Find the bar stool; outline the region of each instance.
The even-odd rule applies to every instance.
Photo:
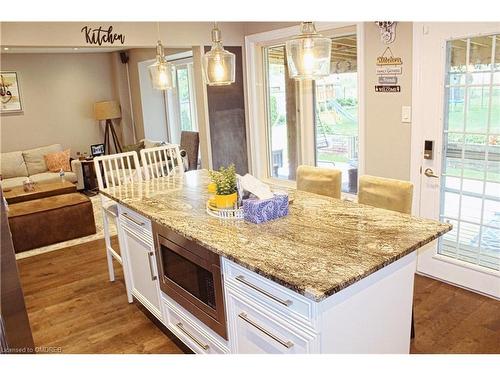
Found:
[[[99,156],[94,158],[94,163],[98,184],[99,190],[112,187],[117,187],[132,182],[142,181],[142,174],[137,153],[134,151],[116,154]],[[110,220],[118,227],[118,211],[116,202],[100,194],[103,217],[103,225],[110,282],[115,280],[113,264],[113,258],[123,265],[121,255],[112,247],[109,229]],[[132,295],[129,286],[128,277],[126,267],[123,267],[124,277],[129,302],[132,302]]]
[[[358,202],[359,203],[411,215],[413,190],[413,184],[407,181],[398,180],[365,175],[360,177],[359,181]],[[411,330],[411,338],[415,337],[414,313],[412,307]]]
[[[358,201],[359,203],[407,214],[411,214],[413,190],[413,184],[407,181],[398,180],[365,175],[360,177],[359,182]]]
[[[300,165],[297,169],[297,190],[300,190],[316,194],[327,196],[338,199],[341,197],[341,171],[334,169],[314,167],[312,166]]]
[[[149,180],[153,178],[164,177],[184,172],[184,165],[178,145],[174,144],[170,144],[168,145],[143,149],[140,151],[142,166],[144,170],[145,179]]]

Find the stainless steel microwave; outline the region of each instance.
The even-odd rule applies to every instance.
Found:
[[[194,242],[189,240],[169,229],[154,223],[153,228],[156,248],[161,290],[195,316],[223,338],[227,340],[227,329],[225,313],[221,271],[220,266],[220,256]]]

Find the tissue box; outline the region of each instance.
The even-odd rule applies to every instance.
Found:
[[[243,200],[243,204],[244,220],[257,224],[276,219],[288,215],[288,207],[289,205],[288,194],[275,194],[273,198],[263,200],[250,198],[250,199]]]

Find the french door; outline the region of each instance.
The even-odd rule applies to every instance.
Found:
[[[453,224],[453,230],[419,251],[417,272],[431,276],[500,299],[500,23],[415,23],[414,28],[414,80],[413,101],[414,117],[413,168],[419,168],[419,174],[414,174],[417,195],[414,206],[421,216],[437,219]]]

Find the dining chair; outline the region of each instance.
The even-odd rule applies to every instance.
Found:
[[[142,167],[144,171],[144,176],[147,181],[153,178],[163,177],[184,172],[184,165],[179,146],[174,144],[167,145],[143,149],[140,151]]]
[[[297,168],[297,190],[307,191],[308,192],[340,199],[341,195],[341,171],[336,169],[315,167],[311,166],[301,165]]]
[[[142,174],[137,152],[131,151],[117,154],[99,156],[94,158],[94,163],[99,190],[106,188],[118,187],[128,183],[142,181]],[[109,278],[111,282],[115,280],[113,264],[113,258],[123,265],[121,255],[111,246],[110,229],[110,221],[114,223],[117,229],[119,225],[118,220],[117,203],[100,193],[102,206],[103,226],[108,266]],[[124,266],[124,277],[126,284],[129,302],[132,302],[132,296],[128,286],[128,277]]]
[[[359,203],[407,214],[411,214],[412,209],[413,187],[412,182],[365,175],[360,177],[359,181],[358,202]],[[415,329],[413,308],[412,307],[411,328],[410,337],[415,338]]]
[[[411,214],[413,191],[413,185],[411,182],[393,179],[364,175],[359,178],[358,202],[364,204],[376,207],[399,212],[407,214]]]
[[[198,168],[198,163],[199,141],[199,133],[191,131],[182,131],[180,139],[180,148],[185,151],[187,155],[188,163],[186,170],[194,170]]]

